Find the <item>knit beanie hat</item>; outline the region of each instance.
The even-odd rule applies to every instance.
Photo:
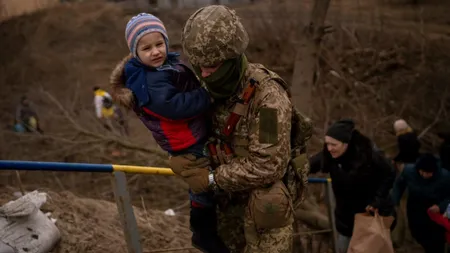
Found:
[[[355,127],[355,123],[350,119],[343,119],[336,122],[329,127],[326,133],[326,136],[328,136],[340,141],[344,143],[349,143],[351,139],[353,131],[354,131]]]
[[[416,164],[416,169],[418,170],[422,170],[428,172],[436,172],[438,169],[438,161],[436,157],[432,154],[426,153],[427,154],[423,154],[418,160]]]
[[[126,27],[125,36],[128,46],[132,55],[138,60],[137,51],[137,46],[140,39],[145,35],[152,32],[157,32],[161,33],[164,38],[166,44],[166,48],[170,47],[169,46],[168,35],[163,23],[160,19],[153,15],[146,13],[141,13],[131,18]]]

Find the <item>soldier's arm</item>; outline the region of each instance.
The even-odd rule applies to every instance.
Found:
[[[287,168],[290,157],[290,144],[291,122],[292,107],[286,92],[274,81],[270,81],[271,83],[262,86],[262,89],[258,89],[255,95],[252,116],[249,120],[249,134],[248,138],[249,144],[249,156],[234,158],[231,163],[219,166],[215,172],[215,180],[218,186],[222,189],[229,192],[245,190],[264,186],[272,183],[282,178]]]

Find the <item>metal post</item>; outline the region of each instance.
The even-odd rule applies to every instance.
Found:
[[[330,224],[332,232],[332,241],[334,253],[338,253],[337,242],[337,232],[335,224],[336,218],[335,220],[333,194],[332,187],[332,183],[330,178],[328,178],[326,183],[327,193],[328,214],[330,222]]]
[[[127,182],[126,177],[124,172],[118,171],[113,173],[114,178],[113,181],[113,186],[120,219],[123,227],[123,231],[125,236],[128,250],[129,253],[142,253],[142,249],[140,243],[140,237],[136,221],[131,203],[129,194],[127,188]]]

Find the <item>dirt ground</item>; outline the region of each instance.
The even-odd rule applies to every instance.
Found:
[[[109,89],[107,85],[110,71],[128,51],[123,37],[125,24],[136,11],[124,9],[122,5],[98,1],[87,1],[83,3],[66,4],[13,19],[0,23],[0,134],[0,159],[102,163],[165,166],[165,158],[146,129],[131,113],[126,112],[132,136],[119,143],[116,136],[103,130],[94,118],[92,86],[96,85]],[[394,151],[395,138],[391,130],[392,121],[403,116],[420,132],[427,127],[432,127],[423,137],[424,149],[434,150],[439,143],[434,133],[437,127],[448,127],[448,89],[450,58],[450,18],[447,14],[450,9],[450,4],[426,3],[418,6],[365,1],[341,0],[332,2],[327,22],[336,30],[324,39],[317,84],[314,89],[313,117],[315,124],[315,135],[311,144],[311,151],[319,150],[322,131],[334,119],[349,116],[356,119],[359,127],[390,155]],[[63,240],[55,252],[124,252],[124,243],[113,202],[111,175],[90,173],[34,172],[20,172],[25,190],[39,189],[49,191],[52,198],[47,208],[53,212],[63,233]],[[177,178],[146,175],[129,175],[128,180],[130,191],[139,221],[144,246],[146,250],[189,246],[188,210],[185,204],[188,198],[186,185]],[[250,61],[263,63],[289,81],[292,75],[296,37],[299,31],[299,20],[304,23],[313,2],[304,0],[299,5],[297,1],[257,1],[255,5],[235,6],[251,37],[248,53]],[[23,94],[28,95],[35,104],[41,119],[45,135],[17,134],[12,132],[15,107]],[[180,50],[180,31],[186,19],[195,10],[181,10],[156,13],[166,24],[173,50]],[[18,189],[17,176],[11,172],[0,172],[0,203],[11,200],[10,192]],[[180,215],[174,217],[166,216],[161,212],[170,208],[176,209]],[[111,154],[113,150],[120,150],[120,156]]]

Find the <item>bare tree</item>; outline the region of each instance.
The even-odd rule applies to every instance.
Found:
[[[297,52],[294,66],[294,70],[292,82],[292,94],[295,99],[294,103],[298,108],[301,111],[309,115],[311,111],[311,97],[312,87],[315,81],[315,75],[317,68],[318,61],[317,63],[321,39],[324,34],[324,23],[330,0],[316,0],[312,11],[310,23],[306,26],[301,34],[297,48]]]
[[[294,70],[292,84],[293,103],[302,112],[310,115],[312,111],[311,104],[312,88],[315,82],[315,75],[318,63],[318,56],[321,39],[324,33],[324,23],[330,0],[316,0],[311,14],[310,23],[306,26],[301,34],[297,48],[297,52],[294,64]],[[314,201],[314,197],[309,196],[302,204],[296,215],[297,220],[303,224],[307,224],[323,230],[330,228],[330,223],[327,217],[319,211],[318,204]],[[293,251],[296,252],[310,252],[307,248],[310,244],[304,240],[296,240]],[[295,229],[296,235],[301,233],[299,225],[296,224]],[[310,235],[306,240],[310,239],[314,236]],[[310,240],[313,242],[317,240]],[[317,248],[312,245],[311,247]]]

